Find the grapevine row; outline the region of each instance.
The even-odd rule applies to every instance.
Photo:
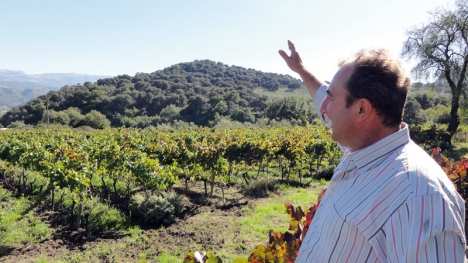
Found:
[[[102,131],[42,130],[8,130],[0,132],[0,159],[28,170],[35,171],[43,177],[45,194],[51,194],[53,201],[55,193],[66,191],[72,193],[75,203],[80,204],[92,196],[105,200],[111,198],[119,200],[127,200],[131,193],[136,189],[154,192],[161,192],[177,183],[179,179],[186,182],[198,180],[211,185],[211,195],[215,184],[221,187],[237,182],[248,173],[267,174],[273,167],[280,170],[282,178],[287,180],[294,176],[301,180],[305,172],[309,177],[322,165],[335,164],[339,156],[339,150],[329,138],[329,133],[323,126],[315,127],[296,127],[263,129],[257,128],[245,129],[210,129],[204,128],[185,130],[135,129],[111,129]],[[206,186],[204,194],[209,194]]]

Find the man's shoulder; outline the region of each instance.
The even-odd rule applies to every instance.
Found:
[[[441,194],[448,192],[452,194],[456,191],[451,181],[443,170],[429,154],[416,144],[411,141],[409,143],[402,147],[398,153],[397,162],[400,166],[401,172],[405,173],[407,177],[409,186],[414,195],[415,196]]]

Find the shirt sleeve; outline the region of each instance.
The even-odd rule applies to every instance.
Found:
[[[382,230],[381,235],[376,235],[373,241],[374,249],[381,252],[382,257],[389,260],[386,262],[425,263],[461,263],[465,262],[465,239],[463,231],[464,227],[464,212],[460,211],[455,205],[442,195],[430,195],[428,196],[419,196],[411,198],[408,202],[401,206],[389,219]]]

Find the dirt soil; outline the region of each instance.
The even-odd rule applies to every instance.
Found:
[[[259,241],[242,235],[240,229],[240,218],[244,215],[243,206],[253,206],[257,203],[265,202],[265,200],[246,197],[239,193],[238,189],[232,187],[224,190],[225,201],[222,200],[222,193],[220,189],[216,189],[213,198],[205,198],[203,183],[198,183],[190,185],[190,193],[186,196],[184,185],[175,187],[176,191],[184,196],[183,201],[185,208],[182,216],[169,226],[152,227],[138,226],[143,230],[139,233],[133,235],[123,231],[116,231],[90,235],[83,230],[71,232],[61,230],[60,225],[52,222],[61,216],[46,211],[38,212],[38,216],[50,219],[51,225],[56,227],[54,234],[49,238],[37,244],[26,244],[21,247],[5,247],[0,245],[0,262],[53,262],[60,259],[64,262],[96,262],[96,256],[99,262],[139,262],[141,258],[140,254],[144,253],[149,262],[157,262],[156,257],[165,251],[166,254],[176,257],[170,262],[181,262],[185,256],[187,252],[198,250],[212,250],[215,254],[224,253],[239,255],[239,257],[247,257],[252,249],[257,245]],[[48,261],[39,261],[39,259],[47,259]],[[266,239],[259,242],[265,243]]]
[[[186,196],[184,186],[176,186],[175,190],[184,196],[183,202],[185,207],[184,214],[169,226],[153,227],[138,226],[143,230],[133,235],[125,231],[114,231],[90,235],[83,230],[71,232],[61,230],[55,221],[60,221],[60,215],[44,211],[36,211],[38,216],[48,219],[52,226],[57,227],[51,237],[36,244],[26,244],[20,247],[7,247],[0,245],[0,262],[18,262],[22,263],[35,262],[75,262],[140,262],[143,253],[148,260],[146,262],[182,262],[187,252],[198,250],[211,250],[217,254],[232,254],[247,258],[251,251],[257,244],[266,243],[266,239],[260,239],[241,233],[240,224],[241,219],[244,215],[242,208],[248,206],[262,205],[268,202],[266,198],[252,198],[244,196],[235,188],[225,189],[225,198],[223,202],[221,189],[216,189],[214,198],[205,198],[203,184],[199,183],[190,186],[190,193]],[[157,258],[162,252],[174,257],[159,261]]]

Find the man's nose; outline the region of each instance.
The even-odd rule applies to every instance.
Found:
[[[325,99],[323,101],[319,110],[321,114],[325,114],[326,112],[326,108],[328,103],[328,99],[326,96]]]

